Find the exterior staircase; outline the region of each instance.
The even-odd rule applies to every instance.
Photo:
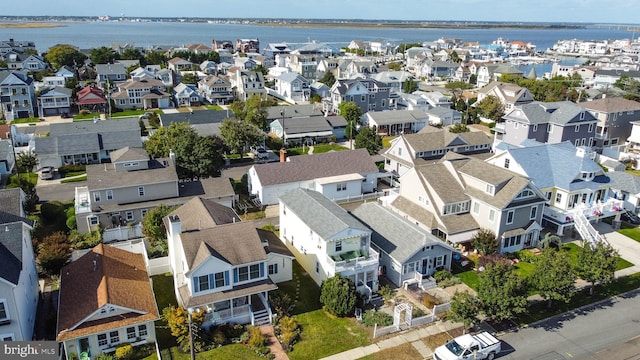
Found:
[[[591,224],[582,211],[576,211],[573,218],[574,222],[574,226],[584,241],[592,245],[596,245],[599,241],[600,242],[608,243],[605,237],[596,230]]]
[[[271,324],[271,319],[270,319],[268,311],[266,309],[262,309],[254,312],[254,324],[255,326],[259,326],[267,324]]]

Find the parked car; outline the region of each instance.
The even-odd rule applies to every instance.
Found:
[[[252,151],[251,151],[255,158],[262,160],[263,159],[268,159],[269,157],[269,155],[267,151],[264,147],[260,146],[253,148]]]
[[[640,217],[637,215],[627,210],[621,213],[621,220],[635,225],[640,225]]]
[[[39,174],[40,179],[47,180],[52,179],[53,177],[54,172],[54,168],[50,166],[47,166],[40,169]]]

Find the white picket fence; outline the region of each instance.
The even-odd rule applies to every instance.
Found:
[[[154,258],[148,260],[148,270],[149,276],[159,275],[171,272],[169,257],[165,256],[166,257]]]
[[[438,315],[442,314],[451,310],[451,303],[444,303],[446,304],[435,305],[430,314],[420,317],[412,318],[409,326],[407,328],[406,324],[403,329],[400,326],[392,325],[384,327],[378,327],[377,324],[374,327],[374,332],[373,336],[374,338],[390,334],[399,331],[431,323],[438,320]]]

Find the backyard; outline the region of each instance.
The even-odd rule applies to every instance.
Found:
[[[313,154],[317,154],[324,153],[331,151],[345,151],[349,148],[336,144],[317,144],[319,145],[314,145],[313,150]],[[290,156],[300,155],[304,155],[308,154],[309,149],[308,145],[303,147],[297,147],[287,148],[287,155]]]

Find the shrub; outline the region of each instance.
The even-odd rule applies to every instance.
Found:
[[[536,261],[537,257],[531,250],[520,250],[516,252],[516,254],[517,258],[521,260],[529,263],[533,263]]]
[[[294,307],[294,303],[290,296],[282,291],[277,291],[269,293],[269,301],[272,307],[275,311],[278,317],[289,316]]]
[[[321,292],[320,301],[328,312],[336,316],[345,316],[353,314],[356,304],[360,297],[356,290],[354,282],[350,279],[337,274],[336,275],[324,281],[321,286]]]
[[[292,346],[296,343],[299,337],[300,333],[299,325],[295,319],[291,317],[286,316],[281,318],[277,327],[276,328],[276,333],[278,337],[282,343],[290,351]]]
[[[446,270],[441,270],[434,273],[433,277],[438,283],[445,280],[449,279],[454,276],[448,271]]]
[[[126,343],[117,347],[116,346],[115,355],[119,360],[125,360],[130,359],[133,355],[133,347],[130,343]]]
[[[388,326],[393,324],[393,318],[390,314],[383,312],[378,311],[371,309],[364,312],[362,323],[366,326],[373,326],[376,324],[379,326]]]
[[[48,202],[41,205],[41,216],[46,220],[50,222],[54,222],[59,219],[66,217],[64,206],[61,202],[53,201],[52,202]]]
[[[420,307],[414,306],[412,309],[412,318],[416,318],[421,317],[426,315],[426,314]]]
[[[426,293],[421,295],[421,301],[424,306],[430,309],[434,307],[435,305],[439,305],[440,303],[439,299],[432,295]]]
[[[478,267],[482,267],[486,268],[488,264],[507,263],[511,264],[511,261],[503,254],[495,254],[493,255],[483,256],[479,258],[478,263]]]
[[[226,343],[227,339],[225,333],[221,327],[217,327],[219,328],[214,329],[212,335],[212,342],[216,345],[223,345]]]
[[[58,172],[61,176],[65,176],[67,173],[74,172],[85,172],[86,170],[86,165],[76,164],[74,165],[65,165],[61,166],[58,168]]]
[[[248,340],[248,344],[252,349],[256,350],[261,348],[265,346],[266,344],[266,340],[260,329],[257,327],[252,326],[248,328],[249,339]]]
[[[384,285],[379,289],[378,293],[382,296],[385,301],[391,300],[393,297],[395,293],[395,291],[388,285]]]

